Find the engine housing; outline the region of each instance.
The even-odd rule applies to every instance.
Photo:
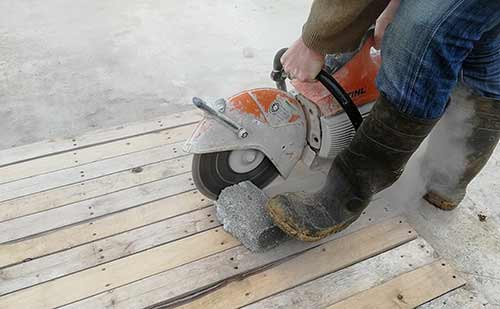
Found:
[[[346,113],[340,113],[335,115],[327,117],[323,116],[320,118],[321,128],[321,145],[318,154],[319,157],[324,158],[333,159],[344,149],[349,145],[355,133],[355,130]],[[358,108],[363,118],[366,118],[369,114],[374,104],[375,103],[369,103]]]

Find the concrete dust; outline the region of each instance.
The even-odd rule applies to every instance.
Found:
[[[458,87],[453,94],[445,114],[409,161],[401,178],[390,188],[381,193],[389,202],[410,207],[418,207],[423,202],[422,197],[430,189],[444,190],[458,184],[459,180],[465,169],[466,157],[469,151],[464,140],[471,134],[471,128],[462,124],[473,115],[473,106],[467,102],[467,96],[471,93],[464,87]],[[441,187],[440,184],[447,184]]]

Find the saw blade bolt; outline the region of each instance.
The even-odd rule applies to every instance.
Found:
[[[244,138],[248,137],[248,132],[244,129],[240,129],[238,133],[240,138]]]

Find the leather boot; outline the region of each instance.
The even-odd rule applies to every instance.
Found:
[[[372,195],[386,188],[395,182],[401,174],[406,163],[433,127],[437,120],[427,120],[413,118],[396,110],[391,103],[381,96],[374,106],[368,118],[364,121],[354,137],[349,147],[342,151],[334,160],[328,174],[326,183],[320,191],[310,194],[302,192],[281,194],[272,198],[267,205],[267,209],[274,222],[287,234],[298,239],[306,241],[316,241],[345,228],[357,219],[370,201]]]
[[[434,166],[430,169],[432,172],[428,186],[428,192],[423,196],[428,202],[443,210],[450,210],[455,209],[465,196],[467,187],[472,180],[481,170],[487,162],[500,138],[500,100],[491,99],[472,95],[463,89],[459,89],[452,98],[454,113],[467,116],[458,123],[451,123],[446,126],[437,128],[440,132],[438,136],[431,135],[429,139],[428,156],[427,161],[442,159],[442,155],[435,155],[441,150],[449,154],[448,158],[453,161],[444,166]],[[449,136],[449,141],[444,142],[440,140],[440,136]],[[449,157],[456,153],[462,155],[457,158]],[[457,130],[462,133],[457,136]]]

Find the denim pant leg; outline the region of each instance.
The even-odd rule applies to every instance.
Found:
[[[461,81],[477,95],[500,100],[500,20],[497,26],[482,35],[481,39],[476,44],[465,60],[462,68]]]
[[[382,45],[382,64],[377,79],[377,85],[381,93],[402,112],[414,117],[427,119],[438,118],[444,113],[451,92],[457,81],[465,60],[485,33],[494,29],[500,23],[500,0],[403,0],[392,24],[387,28]]]

